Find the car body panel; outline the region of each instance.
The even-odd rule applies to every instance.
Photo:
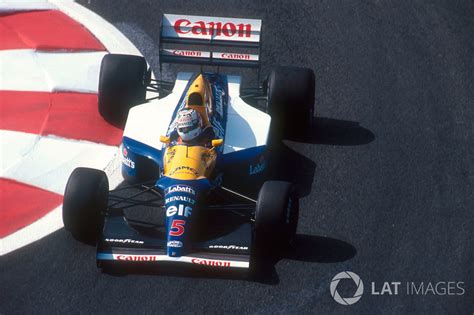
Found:
[[[176,110],[177,104],[185,99],[184,94],[188,86],[193,75],[192,73],[178,73],[173,92],[162,99],[156,100],[140,105],[134,107],[130,110],[124,132],[124,137],[133,139],[158,150],[162,149],[163,145],[160,141],[159,136],[168,134],[168,129],[172,123]],[[239,97],[241,80],[240,76],[229,76],[228,74],[227,78],[229,98],[227,111],[224,148],[224,154],[234,152],[259,146],[265,145],[267,142],[271,119],[269,115],[247,104]]]
[[[163,176],[165,176],[176,179],[190,180],[210,177],[215,166],[216,162],[217,154],[215,150],[206,148],[201,146],[174,145],[165,149]]]

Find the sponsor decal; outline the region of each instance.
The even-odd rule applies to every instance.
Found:
[[[135,162],[131,160],[128,156],[128,151],[126,147],[124,146],[122,149],[122,163],[126,166],[133,169],[135,168]]]
[[[250,54],[246,54],[230,53],[222,53],[221,56],[224,59],[242,60],[249,60],[251,59],[251,55]]]
[[[205,259],[194,258],[190,261],[194,264],[197,264],[209,266],[226,267],[230,267],[231,263],[232,262],[226,261],[221,261]]]
[[[168,241],[167,244],[168,247],[179,248],[183,247],[183,243],[181,241],[171,240],[173,241]]]
[[[186,50],[177,49],[163,49],[162,52],[166,55],[170,55],[182,57],[199,58],[210,58],[211,54],[209,51]]]
[[[165,194],[169,194],[177,192],[184,193],[188,193],[194,195],[196,195],[196,193],[194,189],[189,186],[183,185],[173,185],[175,186],[171,186],[165,190]]]
[[[225,131],[219,120],[217,119],[215,115],[212,118],[211,124],[213,127],[216,137],[216,138],[223,139],[224,139]]]
[[[232,245],[210,245],[209,248],[214,249],[227,249],[244,250],[248,250],[248,247]]]
[[[115,243],[132,244],[144,244],[144,241],[129,239],[112,239],[106,238],[105,241],[108,242]]]
[[[181,56],[192,57],[202,57],[203,52],[202,51],[198,51],[182,50],[174,50],[172,53],[175,55]]]
[[[223,97],[225,93],[222,89],[217,88],[215,92],[215,108],[217,113],[222,117],[224,116],[223,103]]]
[[[266,161],[264,161],[255,165],[250,165],[249,168],[249,175],[255,175],[262,172],[266,169]]]
[[[184,227],[186,223],[186,221],[182,220],[173,220],[173,221],[170,228],[169,235],[172,236],[180,236],[185,233],[183,232],[185,231]]]
[[[216,40],[244,42],[251,42],[256,43],[260,41],[261,20],[253,19],[219,17],[199,16],[188,15],[184,16],[169,14],[165,14],[162,23],[162,36],[170,38],[176,38],[180,39],[185,38],[214,41]]]
[[[173,196],[165,199],[165,202],[166,204],[171,202],[178,201],[186,202],[194,205],[195,204],[195,200],[190,197],[184,196]]]
[[[239,53],[219,52],[213,52],[213,57],[219,59],[238,60],[249,61],[253,61],[257,62],[259,59],[259,55],[255,54]]]
[[[122,163],[126,166],[133,169],[135,168],[135,162],[131,160],[131,159],[127,157],[123,157],[122,159]]]
[[[169,217],[173,216],[175,215],[188,217],[189,216],[192,214],[192,207],[188,206],[184,206],[183,204],[179,204],[178,207],[175,206],[171,206],[167,208],[166,212],[166,216]]]
[[[193,23],[187,19],[183,18],[175,21],[173,26],[176,33],[179,34],[186,34],[191,33],[195,35],[204,35],[232,37],[250,37],[252,33],[252,25],[250,24],[239,23],[237,24],[230,22],[225,23],[219,22],[213,22],[197,21]]]
[[[211,121],[210,121],[215,133],[216,137],[217,138],[224,139],[225,131],[225,129],[221,122],[221,121],[218,117],[224,118],[224,102],[226,101],[225,96],[226,93],[224,89],[220,86],[216,84],[214,86],[215,108],[216,112],[220,114],[218,115],[212,115]]]
[[[180,167],[177,167],[168,175],[172,175],[179,172],[184,171],[188,171],[192,173],[196,176],[199,176],[199,172],[195,169],[188,166],[178,166]]]
[[[150,255],[118,255],[117,258],[117,260],[122,261],[157,261],[156,256]]]

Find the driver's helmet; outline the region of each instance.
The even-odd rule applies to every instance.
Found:
[[[190,108],[186,108],[179,111],[177,115],[176,123],[176,127],[178,134],[183,141],[190,141],[194,139],[201,134],[202,126],[202,119],[200,115],[196,110]]]

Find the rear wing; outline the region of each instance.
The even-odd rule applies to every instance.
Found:
[[[219,66],[260,67],[261,31],[261,20],[253,19],[243,19],[214,17],[194,16],[188,15],[184,16],[168,14],[164,14],[162,18],[160,34],[160,67],[162,63],[177,63]],[[206,47],[205,50],[191,50],[188,45],[202,45]],[[179,48],[166,47],[173,45]],[[225,49],[222,47],[232,47]]]

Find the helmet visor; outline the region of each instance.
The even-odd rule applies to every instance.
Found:
[[[181,127],[181,126],[178,127],[178,131],[182,133],[187,133],[193,130],[194,130],[199,127],[199,123],[197,122],[195,123],[190,126]]]

